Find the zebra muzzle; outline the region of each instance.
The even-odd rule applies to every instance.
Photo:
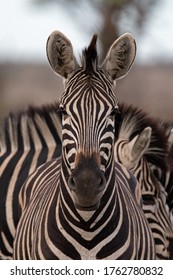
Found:
[[[91,211],[95,210],[99,207],[101,198],[106,185],[106,180],[104,174],[97,165],[85,165],[81,164],[83,165],[79,166],[74,170],[69,178],[68,183],[70,189],[72,193],[73,198],[76,208],[77,208],[84,211]]]

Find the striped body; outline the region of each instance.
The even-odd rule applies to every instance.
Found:
[[[2,127],[2,131],[0,141],[0,200],[1,198],[0,209],[1,216],[0,223],[0,258],[4,259],[12,258],[13,246],[13,242],[18,221],[18,195],[23,183],[30,174],[39,166],[45,162],[61,154],[61,120],[60,116],[57,112],[57,105],[40,109],[34,108],[20,114],[11,114],[6,118]]]
[[[147,218],[149,224],[152,231],[156,247],[156,251],[157,259],[172,259],[173,230],[169,208],[166,202],[167,194],[164,188],[161,184],[152,173],[151,168],[148,163],[145,159],[141,159],[138,164],[132,172],[138,180],[139,184],[141,187],[141,191],[143,203],[142,207],[146,218]]]
[[[167,193],[167,197],[166,201],[169,207],[171,213],[172,223],[173,226],[173,123],[167,122],[162,122],[158,125],[160,125],[161,129],[163,129],[165,133],[167,138],[168,148],[168,156],[167,154],[168,160],[168,166],[166,170],[163,169],[158,167],[159,166],[152,165],[152,170],[153,170],[155,175],[164,187]]]
[[[160,181],[161,185],[163,185],[165,190],[166,190],[166,202],[169,207],[170,215],[171,215],[172,225],[173,227],[173,170],[172,168],[168,168],[168,170],[166,171],[160,169],[154,166],[154,168],[152,165],[152,168],[157,179]]]
[[[115,147],[115,157],[134,174],[138,181],[141,191],[142,199],[143,203],[142,208],[152,231],[156,247],[156,254],[158,259],[168,259],[172,258],[173,230],[173,226],[171,222],[171,217],[169,208],[167,204],[167,194],[165,189],[154,174],[153,170],[151,166],[154,166],[160,169],[165,173],[167,169],[168,154],[167,151],[167,140],[164,133],[153,119],[151,119],[143,112],[138,109],[131,106],[121,105],[120,104],[121,120],[117,127],[117,133]],[[146,139],[145,129],[150,126],[152,130],[150,139]]]
[[[42,166],[30,176],[23,188],[20,197],[20,201],[23,214],[18,227],[14,256],[15,259],[153,259],[155,256],[153,252],[153,244],[145,217],[140,207],[136,202],[134,194],[136,186],[135,178],[126,170],[120,165],[110,166],[112,175],[106,191],[104,195],[99,209],[95,212],[90,214],[90,218],[86,220],[85,214],[76,210],[64,176],[61,177],[61,159],[54,160]],[[115,174],[116,172],[116,184],[111,180],[115,180]],[[146,242],[146,236],[149,236]]]

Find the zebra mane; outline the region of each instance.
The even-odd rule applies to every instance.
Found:
[[[85,70],[88,74],[92,73],[92,71],[96,68],[97,64],[98,57],[97,56],[97,47],[96,49],[97,36],[98,35],[94,34],[90,43],[87,49],[86,47],[83,52],[82,63]]]
[[[36,148],[38,144],[40,148],[40,142],[36,140],[38,139],[37,134],[41,137],[45,137],[47,143],[54,145],[54,142],[60,143],[61,133],[61,115],[58,110],[59,104],[51,105],[37,107],[31,106],[27,109],[19,112],[12,112],[7,115],[3,121],[0,127],[0,150],[1,154],[7,151],[17,150],[21,149],[31,149],[31,145],[34,144],[34,148]],[[24,139],[24,143],[22,140],[20,139]]]
[[[120,104],[119,107],[120,113],[118,117],[118,121],[116,123],[116,139],[120,138],[124,139],[131,140],[137,135],[141,133],[146,127],[151,126],[152,130],[151,140],[149,146],[145,152],[144,155],[147,161],[163,169],[167,169],[169,164],[167,154],[168,156],[167,143],[167,137],[164,131],[158,124],[157,120],[148,116],[148,114],[137,108],[130,105]]]

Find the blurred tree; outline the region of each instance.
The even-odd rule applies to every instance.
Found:
[[[104,57],[106,52],[115,39],[120,35],[121,31],[125,30],[121,30],[123,19],[126,23],[126,32],[133,31],[128,29],[132,26],[135,31],[140,30],[145,24],[147,20],[151,10],[154,4],[158,3],[158,0],[31,0],[36,4],[40,5],[43,4],[54,3],[58,5],[64,5],[65,9],[69,11],[69,15],[73,15],[74,20],[78,18],[74,16],[74,12],[80,10],[81,13],[83,13],[82,6],[85,10],[87,6],[81,5],[87,2],[95,11],[97,15],[101,16],[101,24],[98,26],[94,26],[94,32],[98,32],[102,47],[102,56]],[[88,18],[83,17],[82,20],[90,20],[89,16]]]

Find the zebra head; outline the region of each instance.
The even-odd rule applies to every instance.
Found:
[[[138,163],[143,156],[145,152],[148,148],[150,143],[152,131],[152,129],[149,125],[148,127],[144,128],[142,132],[138,134],[130,140],[129,141],[128,136],[125,135],[125,132],[121,137],[121,132],[118,139],[115,143],[114,150],[115,156],[115,160],[119,162],[129,170],[134,171],[137,167]],[[133,128],[132,124],[130,128]]]
[[[47,54],[50,65],[55,72],[65,78],[65,90],[61,100],[60,108],[62,112],[62,140],[63,150],[62,152],[65,169],[67,171],[66,178],[68,178],[68,187],[70,188],[76,207],[82,210],[94,210],[98,208],[102,195],[106,188],[108,178],[105,174],[114,159],[113,155],[115,116],[117,108],[117,99],[114,92],[114,82],[127,74],[133,64],[136,52],[136,47],[134,38],[129,34],[124,34],[115,41],[110,48],[101,66],[98,65],[98,60],[96,46],[97,36],[94,35],[88,47],[83,52],[83,56],[79,65],[73,53],[72,43],[60,32],[56,31],[49,36],[47,43]]]

